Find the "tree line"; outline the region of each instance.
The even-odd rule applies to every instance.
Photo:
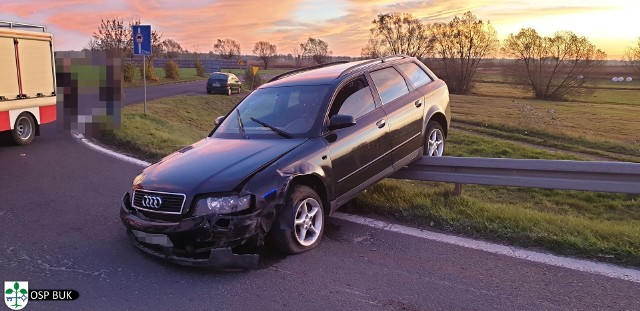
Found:
[[[516,60],[516,65],[508,74],[515,80],[530,87],[536,98],[547,99],[559,99],[583,90],[584,77],[601,66],[606,58],[606,54],[587,39],[570,31],[560,31],[551,36],[542,36],[533,28],[523,28],[518,33],[509,35],[501,44],[490,21],[482,21],[469,11],[460,17],[456,16],[449,22],[424,23],[409,13],[395,13],[379,14],[372,22],[369,39],[361,51],[362,58],[375,58],[388,55],[402,54],[418,58],[427,63],[447,84],[452,93],[465,94],[471,91],[475,75],[481,63],[499,52]],[[124,27],[124,21],[115,19],[103,20],[87,47],[92,50],[114,50],[124,57],[132,57],[131,45],[132,39],[131,26],[141,23],[137,20]],[[296,45],[290,54],[297,68],[307,59],[319,64],[329,62],[332,53],[327,42],[320,39],[310,37],[304,42]],[[162,34],[152,31],[153,52],[150,59],[164,53],[170,59],[189,52],[173,39],[162,40]],[[239,43],[231,38],[216,40],[210,53],[226,59],[240,58],[241,53]],[[266,41],[257,41],[251,51],[262,61],[264,68],[268,68],[278,54],[276,45]],[[624,60],[631,68],[640,74],[640,37],[637,44],[625,50]]]
[[[140,20],[135,20],[125,25],[123,20],[116,18],[103,19],[85,49],[111,51],[120,57],[133,58],[132,46],[132,26],[140,24]],[[320,39],[309,37],[305,42],[301,43],[294,48],[291,54],[296,63],[296,67],[300,67],[304,59],[308,58],[320,64],[328,61],[332,53],[329,49],[328,43]],[[180,55],[191,53],[177,42],[172,39],[162,40],[162,34],[152,30],[152,54],[148,56],[147,61],[152,63],[153,58],[164,55],[168,58],[176,58]],[[215,54],[224,59],[233,59],[241,56],[240,45],[236,40],[227,38],[216,40],[210,53]],[[277,46],[267,41],[257,41],[252,51],[262,62],[266,70],[277,55]]]

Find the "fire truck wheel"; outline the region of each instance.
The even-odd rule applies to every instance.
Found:
[[[15,143],[19,145],[27,145],[31,143],[35,137],[36,131],[36,127],[35,122],[31,114],[27,113],[21,113],[17,118],[15,122],[13,131],[12,132]]]

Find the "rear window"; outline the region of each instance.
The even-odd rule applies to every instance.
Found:
[[[398,65],[398,68],[409,78],[412,83],[416,88],[425,85],[433,80],[416,64],[412,62],[404,63],[405,64]]]
[[[386,104],[408,93],[409,93],[408,87],[403,77],[392,66],[381,70],[375,71],[370,74],[381,98],[382,104]]]
[[[209,79],[220,80],[224,80],[226,81],[228,76],[223,74],[214,74],[216,73],[210,75]]]

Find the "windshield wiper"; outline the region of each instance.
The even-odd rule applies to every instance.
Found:
[[[288,139],[292,138],[294,136],[293,135],[287,132],[273,126],[264,122],[253,117],[250,117],[251,120],[257,123],[274,131],[280,135]]]
[[[245,139],[248,139],[248,137],[244,129],[243,122],[242,122],[240,114],[239,109],[236,108],[237,118],[237,119],[239,126],[240,131],[242,135]]]

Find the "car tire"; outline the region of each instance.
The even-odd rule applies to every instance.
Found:
[[[442,127],[439,122],[435,121],[430,121],[427,126],[425,133],[423,153],[424,156],[443,156],[445,149],[445,136]]]
[[[311,188],[307,186],[299,185],[292,190],[287,199],[284,209],[280,212],[272,230],[275,245],[281,252],[289,254],[296,254],[308,251],[319,245],[324,231],[325,217],[323,204],[318,194]]]
[[[237,92],[237,94],[240,94],[241,92],[241,87],[238,87]]]
[[[232,90],[230,86],[227,90],[227,96],[231,96],[232,94]]]
[[[35,122],[33,118],[30,113],[22,112],[17,118],[14,124],[14,129],[12,130],[12,134],[14,142],[18,145],[28,145],[34,140],[36,132],[36,126]]]

